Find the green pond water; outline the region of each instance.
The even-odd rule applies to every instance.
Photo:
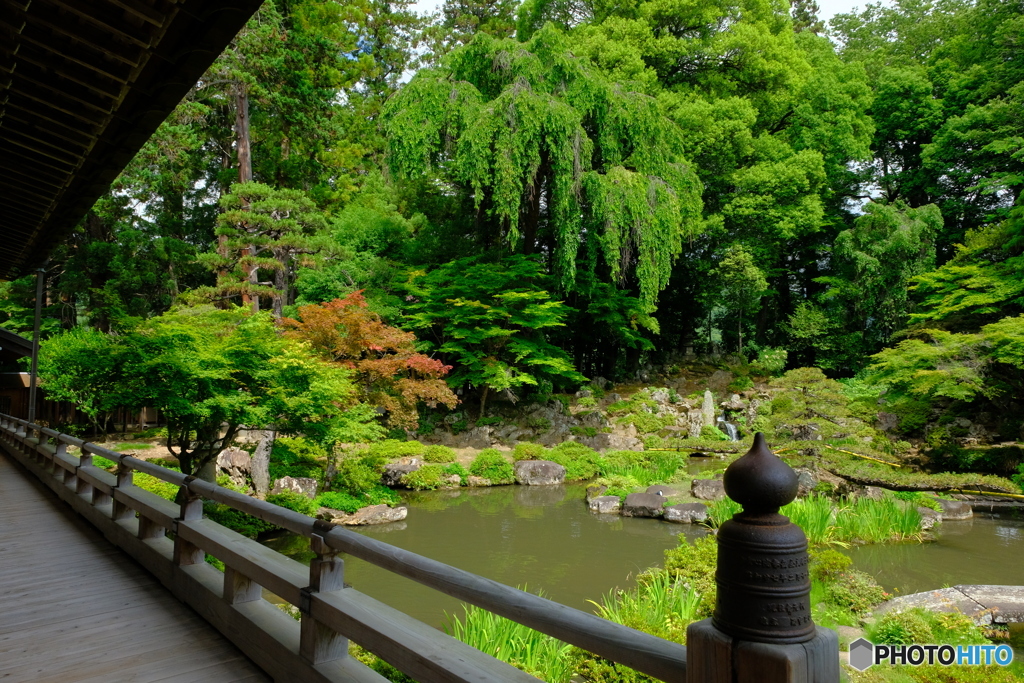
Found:
[[[591,612],[593,608],[587,601],[598,600],[611,589],[632,587],[636,573],[662,563],[664,550],[677,545],[680,532],[693,539],[707,532],[702,527],[670,524],[655,520],[591,514],[585,503],[585,485],[560,486],[509,486],[406,494],[410,512],[406,521],[356,529],[359,533],[510,586],[524,587],[566,605]],[[442,626],[446,614],[463,614],[460,601],[352,557],[345,557],[345,581],[358,590],[430,625]],[[308,542],[302,537],[283,534],[263,540],[266,545],[308,562]]]
[[[945,521],[939,526],[936,540],[928,543],[873,545],[854,547],[845,550],[853,559],[855,567],[873,576],[888,591],[903,595],[961,584],[1024,585],[1024,516],[977,513],[972,519],[960,521]]]
[[[599,601],[609,590],[631,588],[637,573],[662,564],[664,550],[677,545],[679,533],[693,539],[708,533],[703,527],[590,513],[585,504],[585,484],[534,487],[516,486],[405,493],[410,515],[404,522],[354,529],[359,533],[511,586],[523,587],[571,607],[593,612],[589,600]],[[978,514],[973,520],[942,523],[935,542],[860,546],[843,550],[853,557],[855,567],[873,575],[890,593],[907,594],[959,584],[1024,584],[1024,516]],[[358,590],[435,627],[443,625],[447,614],[462,615],[461,602],[355,558],[345,557],[345,581]],[[267,545],[306,563],[312,557],[306,538],[283,533],[262,540]],[[691,459],[689,469],[695,474],[723,467],[721,461]]]

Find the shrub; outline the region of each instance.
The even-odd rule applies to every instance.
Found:
[[[460,485],[466,486],[467,478],[470,473],[465,467],[458,463],[451,463],[443,467],[443,473],[447,476],[456,475],[459,477]]]
[[[456,455],[454,449],[441,445],[431,445],[426,448],[423,457],[426,462],[431,463],[447,463],[452,462],[456,459]]]
[[[811,550],[811,560],[810,571],[812,578],[826,583],[834,581],[852,565],[852,559],[840,552],[833,549],[825,549],[818,551]]]
[[[419,457],[425,455],[426,447],[418,441],[403,441],[395,439],[387,439],[383,441],[371,444],[368,450],[369,455],[388,461],[404,457]]]
[[[866,613],[889,597],[871,576],[857,570],[849,570],[842,573],[831,583],[825,585],[825,601],[854,613],[861,614]],[[917,641],[921,642],[933,642],[931,641]]]
[[[431,490],[443,487],[448,483],[445,480],[446,477],[445,468],[438,464],[428,464],[415,471],[409,473],[403,476],[401,481],[406,486],[414,490]]]
[[[276,529],[275,525],[243,512],[234,509],[228,506],[210,501],[205,501],[203,506],[204,512],[209,519],[245,536],[255,539],[259,534]]]
[[[362,501],[346,492],[334,491],[321,493],[313,502],[319,507],[324,507],[348,513],[353,513],[362,507],[369,504]]]
[[[919,608],[899,612],[893,611],[886,613],[878,622],[872,630],[872,642],[880,644],[899,645],[906,645],[918,643],[934,643],[932,630],[927,619]]]
[[[704,425],[699,436],[703,439],[707,439],[723,441],[730,441],[730,437],[713,425]]]
[[[597,452],[585,445],[574,442],[563,442],[549,451],[547,459],[562,465],[566,468],[566,481],[577,481],[590,479],[598,475],[604,464],[603,460]]]
[[[547,431],[553,426],[549,419],[541,417],[529,417],[526,421],[526,426],[532,429],[535,429],[539,431]]]
[[[475,422],[476,426],[489,426],[499,424],[502,422],[503,418],[499,416],[494,416],[490,417],[484,417],[478,418]]]
[[[276,440],[272,450],[268,469],[271,481],[277,480],[286,476],[297,477],[307,477],[322,481],[327,458],[327,452],[321,445],[302,437],[283,437]]]
[[[633,424],[639,433],[646,434],[656,432],[673,423],[676,418],[674,415],[668,415],[660,416],[646,412],[628,413],[616,420],[621,424]]]
[[[307,516],[315,516],[319,506],[313,500],[302,494],[292,491],[284,491],[280,493],[267,496],[267,502],[286,508]]]
[[[593,437],[597,435],[598,431],[596,427],[572,426],[574,427],[570,427],[570,433],[577,436],[588,437]]]
[[[756,360],[750,365],[755,372],[766,375],[779,375],[785,368],[788,357],[788,351],[783,348],[766,347],[760,350]]]
[[[742,375],[733,380],[727,387],[727,390],[736,393],[748,390],[754,387],[754,381],[748,376]]]
[[[490,480],[492,484],[512,484],[515,480],[513,467],[500,452],[495,449],[484,449],[475,457],[470,466],[469,471],[473,475]]]
[[[578,399],[577,405],[583,407],[593,407],[597,405],[597,400],[592,396],[586,396]]]
[[[379,462],[375,459],[370,457],[350,457],[341,461],[338,466],[338,471],[333,483],[333,489],[343,491],[355,496],[359,496],[380,483],[381,471]]]
[[[548,450],[542,445],[528,442],[520,442],[513,448],[513,457],[514,461],[543,459]]]

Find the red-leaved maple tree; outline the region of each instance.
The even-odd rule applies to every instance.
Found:
[[[417,406],[421,401],[432,408],[439,403],[453,409],[459,401],[443,379],[452,367],[415,350],[415,334],[385,324],[368,306],[361,289],[344,298],[316,305],[299,306],[297,319],[283,318],[279,321],[287,336],[309,342],[314,350],[327,359],[341,364],[355,371],[355,381],[362,391],[364,402],[387,410],[387,425],[394,428],[415,429],[419,421]]]

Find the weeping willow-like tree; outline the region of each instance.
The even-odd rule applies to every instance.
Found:
[[[441,67],[420,71],[390,103],[385,118],[392,170],[400,177],[416,178],[431,175],[472,198],[478,232],[487,244],[520,253],[542,255],[563,289],[576,290],[578,266],[594,269],[599,278],[634,291],[650,309],[668,280],[685,238],[699,232],[701,213],[701,184],[682,155],[678,127],[663,115],[659,103],[638,84],[611,81],[588,60],[574,56],[567,36],[549,24],[524,43],[478,34],[471,43],[451,53]],[[601,258],[584,258],[583,254],[597,252]]]

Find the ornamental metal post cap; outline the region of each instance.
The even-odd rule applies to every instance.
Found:
[[[806,642],[815,637],[816,629],[811,617],[807,540],[802,530],[779,512],[779,508],[795,499],[798,489],[798,478],[795,472],[767,448],[763,434],[757,432],[751,449],[728,468],[724,476],[726,494],[745,508],[721,525],[717,535],[718,557],[716,574],[717,596],[712,622],[717,629],[738,640],[781,644]]]
[[[772,513],[795,499],[798,491],[798,476],[795,471],[768,449],[763,434],[758,432],[749,451],[730,465],[725,472],[723,479],[724,488],[729,497],[743,506],[745,513]]]

